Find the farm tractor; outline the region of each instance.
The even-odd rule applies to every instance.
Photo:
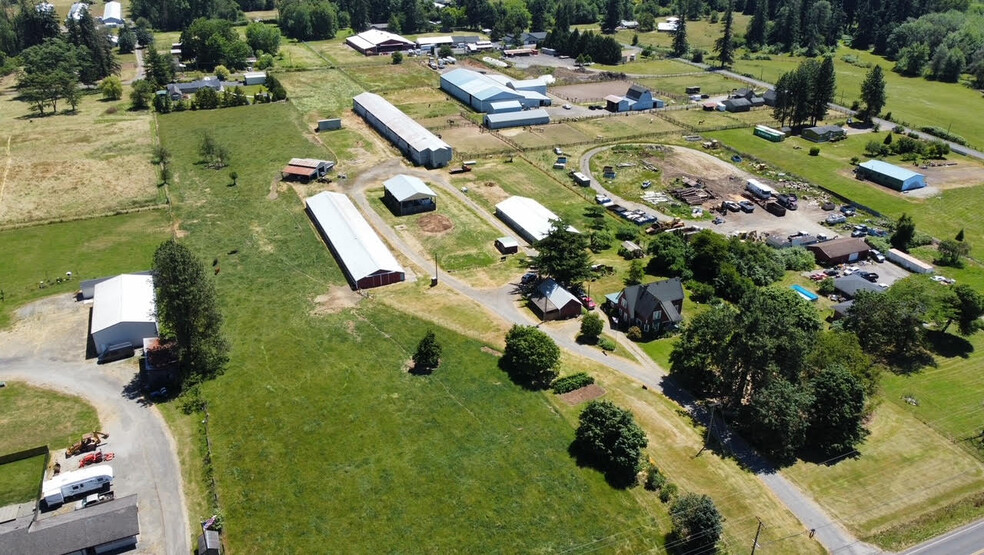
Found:
[[[79,467],[80,469],[90,465],[111,461],[115,458],[115,454],[111,452],[105,453],[101,450],[88,454],[81,458],[79,462]]]
[[[94,432],[83,435],[80,441],[69,447],[66,451],[66,458],[79,454],[95,450],[103,441],[104,439],[108,439],[109,435],[99,431],[92,431]]]

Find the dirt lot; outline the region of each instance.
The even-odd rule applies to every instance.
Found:
[[[633,82],[626,80],[614,80],[612,81],[595,82],[555,87],[550,89],[550,93],[572,102],[579,103],[601,101],[606,95],[624,95]]]
[[[509,150],[510,146],[493,135],[482,131],[481,127],[474,125],[463,125],[441,130],[438,134],[444,141],[451,145],[457,153],[478,154]]]
[[[914,169],[918,172],[924,174],[928,185],[944,190],[948,189],[981,185],[984,184],[984,169],[979,164],[969,161],[963,161],[947,166],[924,166]]]
[[[125,111],[123,102],[104,102],[94,95],[85,95],[76,113],[61,113],[41,118],[31,117],[27,104],[15,99],[13,75],[0,80],[0,181],[0,225],[5,224],[102,213],[124,208],[150,205],[158,202],[155,171],[150,162],[151,138],[151,116],[148,112],[134,113]]]

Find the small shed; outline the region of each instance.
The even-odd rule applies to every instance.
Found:
[[[318,132],[325,131],[336,130],[341,129],[342,125],[340,118],[334,118],[332,119],[324,119],[318,121]]]
[[[731,112],[746,112],[750,110],[752,106],[751,102],[747,99],[740,97],[734,98],[722,101],[726,111]]]
[[[581,315],[582,307],[580,301],[571,293],[562,287],[552,279],[548,278],[539,285],[535,294],[531,299],[531,303],[535,311],[542,320],[555,320],[571,318]]]
[[[255,85],[262,85],[266,83],[267,77],[266,72],[245,72],[243,78],[244,83],[246,86]]]
[[[643,248],[634,242],[632,241],[623,241],[621,247],[626,257],[632,259],[638,258],[642,258],[645,254]]]
[[[202,534],[198,537],[198,545],[196,555],[221,555],[221,543],[219,533],[214,530],[204,530]]]
[[[831,125],[819,126],[805,128],[802,132],[802,138],[816,143],[820,143],[834,141],[846,138],[846,131],[839,126]]]
[[[401,216],[436,210],[436,193],[419,178],[412,176],[401,174],[384,181],[384,202],[394,214]]]
[[[283,179],[296,178],[306,181],[322,177],[326,174],[334,167],[335,163],[331,161],[302,158],[292,158],[281,172]]]
[[[500,253],[505,254],[514,254],[518,252],[519,246],[518,242],[513,237],[505,236],[495,240],[495,246]]]

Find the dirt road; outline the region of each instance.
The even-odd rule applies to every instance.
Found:
[[[114,452],[116,456],[112,464],[115,474],[113,488],[118,497],[136,493],[138,498],[140,532],[137,552],[151,554],[187,555],[191,551],[189,526],[180,470],[173,439],[157,408],[142,402],[129,387],[136,371],[135,360],[97,366],[94,360],[84,360],[89,309],[63,294],[28,304],[17,312],[21,318],[13,328],[0,333],[0,380],[17,380],[83,397],[95,406],[104,432],[110,435],[104,450]],[[68,463],[72,470],[77,464],[77,456]],[[39,415],[39,424],[43,425],[45,415]]]

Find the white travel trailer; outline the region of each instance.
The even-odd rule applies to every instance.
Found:
[[[749,179],[746,186],[747,190],[757,197],[763,199],[769,199],[777,192],[772,188],[754,179]]]
[[[86,467],[75,471],[67,472],[55,476],[51,479],[44,481],[42,487],[42,500],[50,507],[61,505],[68,498],[82,495],[108,488],[112,482],[114,474],[111,466],[103,464]]]

